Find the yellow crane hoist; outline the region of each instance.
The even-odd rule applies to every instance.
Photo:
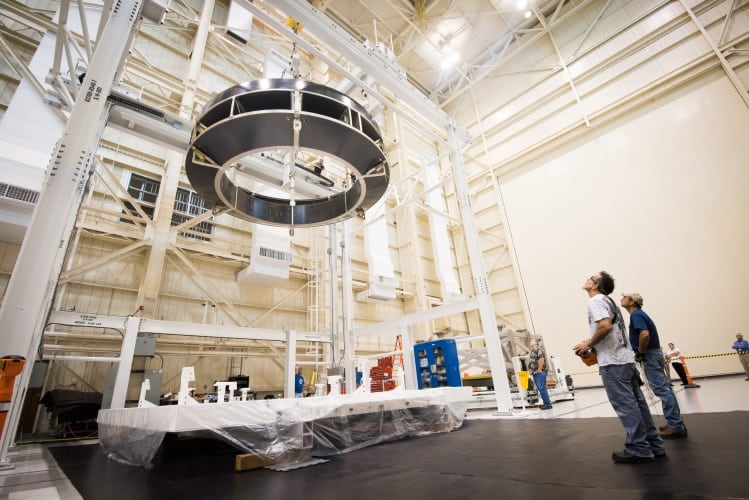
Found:
[[[303,25],[298,21],[292,17],[290,16],[288,17],[287,17],[285,21],[285,25],[291,29],[297,34],[301,33],[303,29]]]

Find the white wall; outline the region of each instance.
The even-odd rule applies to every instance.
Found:
[[[713,75],[597,133],[518,177],[504,182],[502,189],[535,331],[543,336],[549,353],[559,356],[567,372],[590,372],[571,352],[571,345],[587,336],[586,294],[580,289],[587,277],[604,268],[616,278],[616,302],[623,292],[639,291],[645,298],[644,310],[653,316],[663,342],[674,341],[687,356],[729,352],[737,330],[749,334],[747,322],[749,266],[749,110],[726,78]],[[734,356],[687,360],[692,375],[739,372],[742,367]],[[598,374],[578,374],[577,385],[599,384]]]

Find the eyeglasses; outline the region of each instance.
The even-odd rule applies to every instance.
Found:
[[[599,279],[594,276],[590,276],[588,279],[593,282],[596,283],[598,280]]]

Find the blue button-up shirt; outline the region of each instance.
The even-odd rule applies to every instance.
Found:
[[[737,340],[733,343],[732,348],[734,349],[738,352],[741,353],[745,353],[749,352],[749,342],[746,340]]]

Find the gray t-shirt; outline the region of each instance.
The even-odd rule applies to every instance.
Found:
[[[594,346],[597,352],[598,366],[630,364],[635,362],[634,351],[628,346],[626,330],[621,327],[622,321],[614,322],[612,330],[600,341]],[[591,337],[597,328],[597,322],[605,318],[613,318],[613,307],[604,294],[597,294],[589,299],[588,306],[588,315]],[[618,315],[622,315],[619,310]]]

